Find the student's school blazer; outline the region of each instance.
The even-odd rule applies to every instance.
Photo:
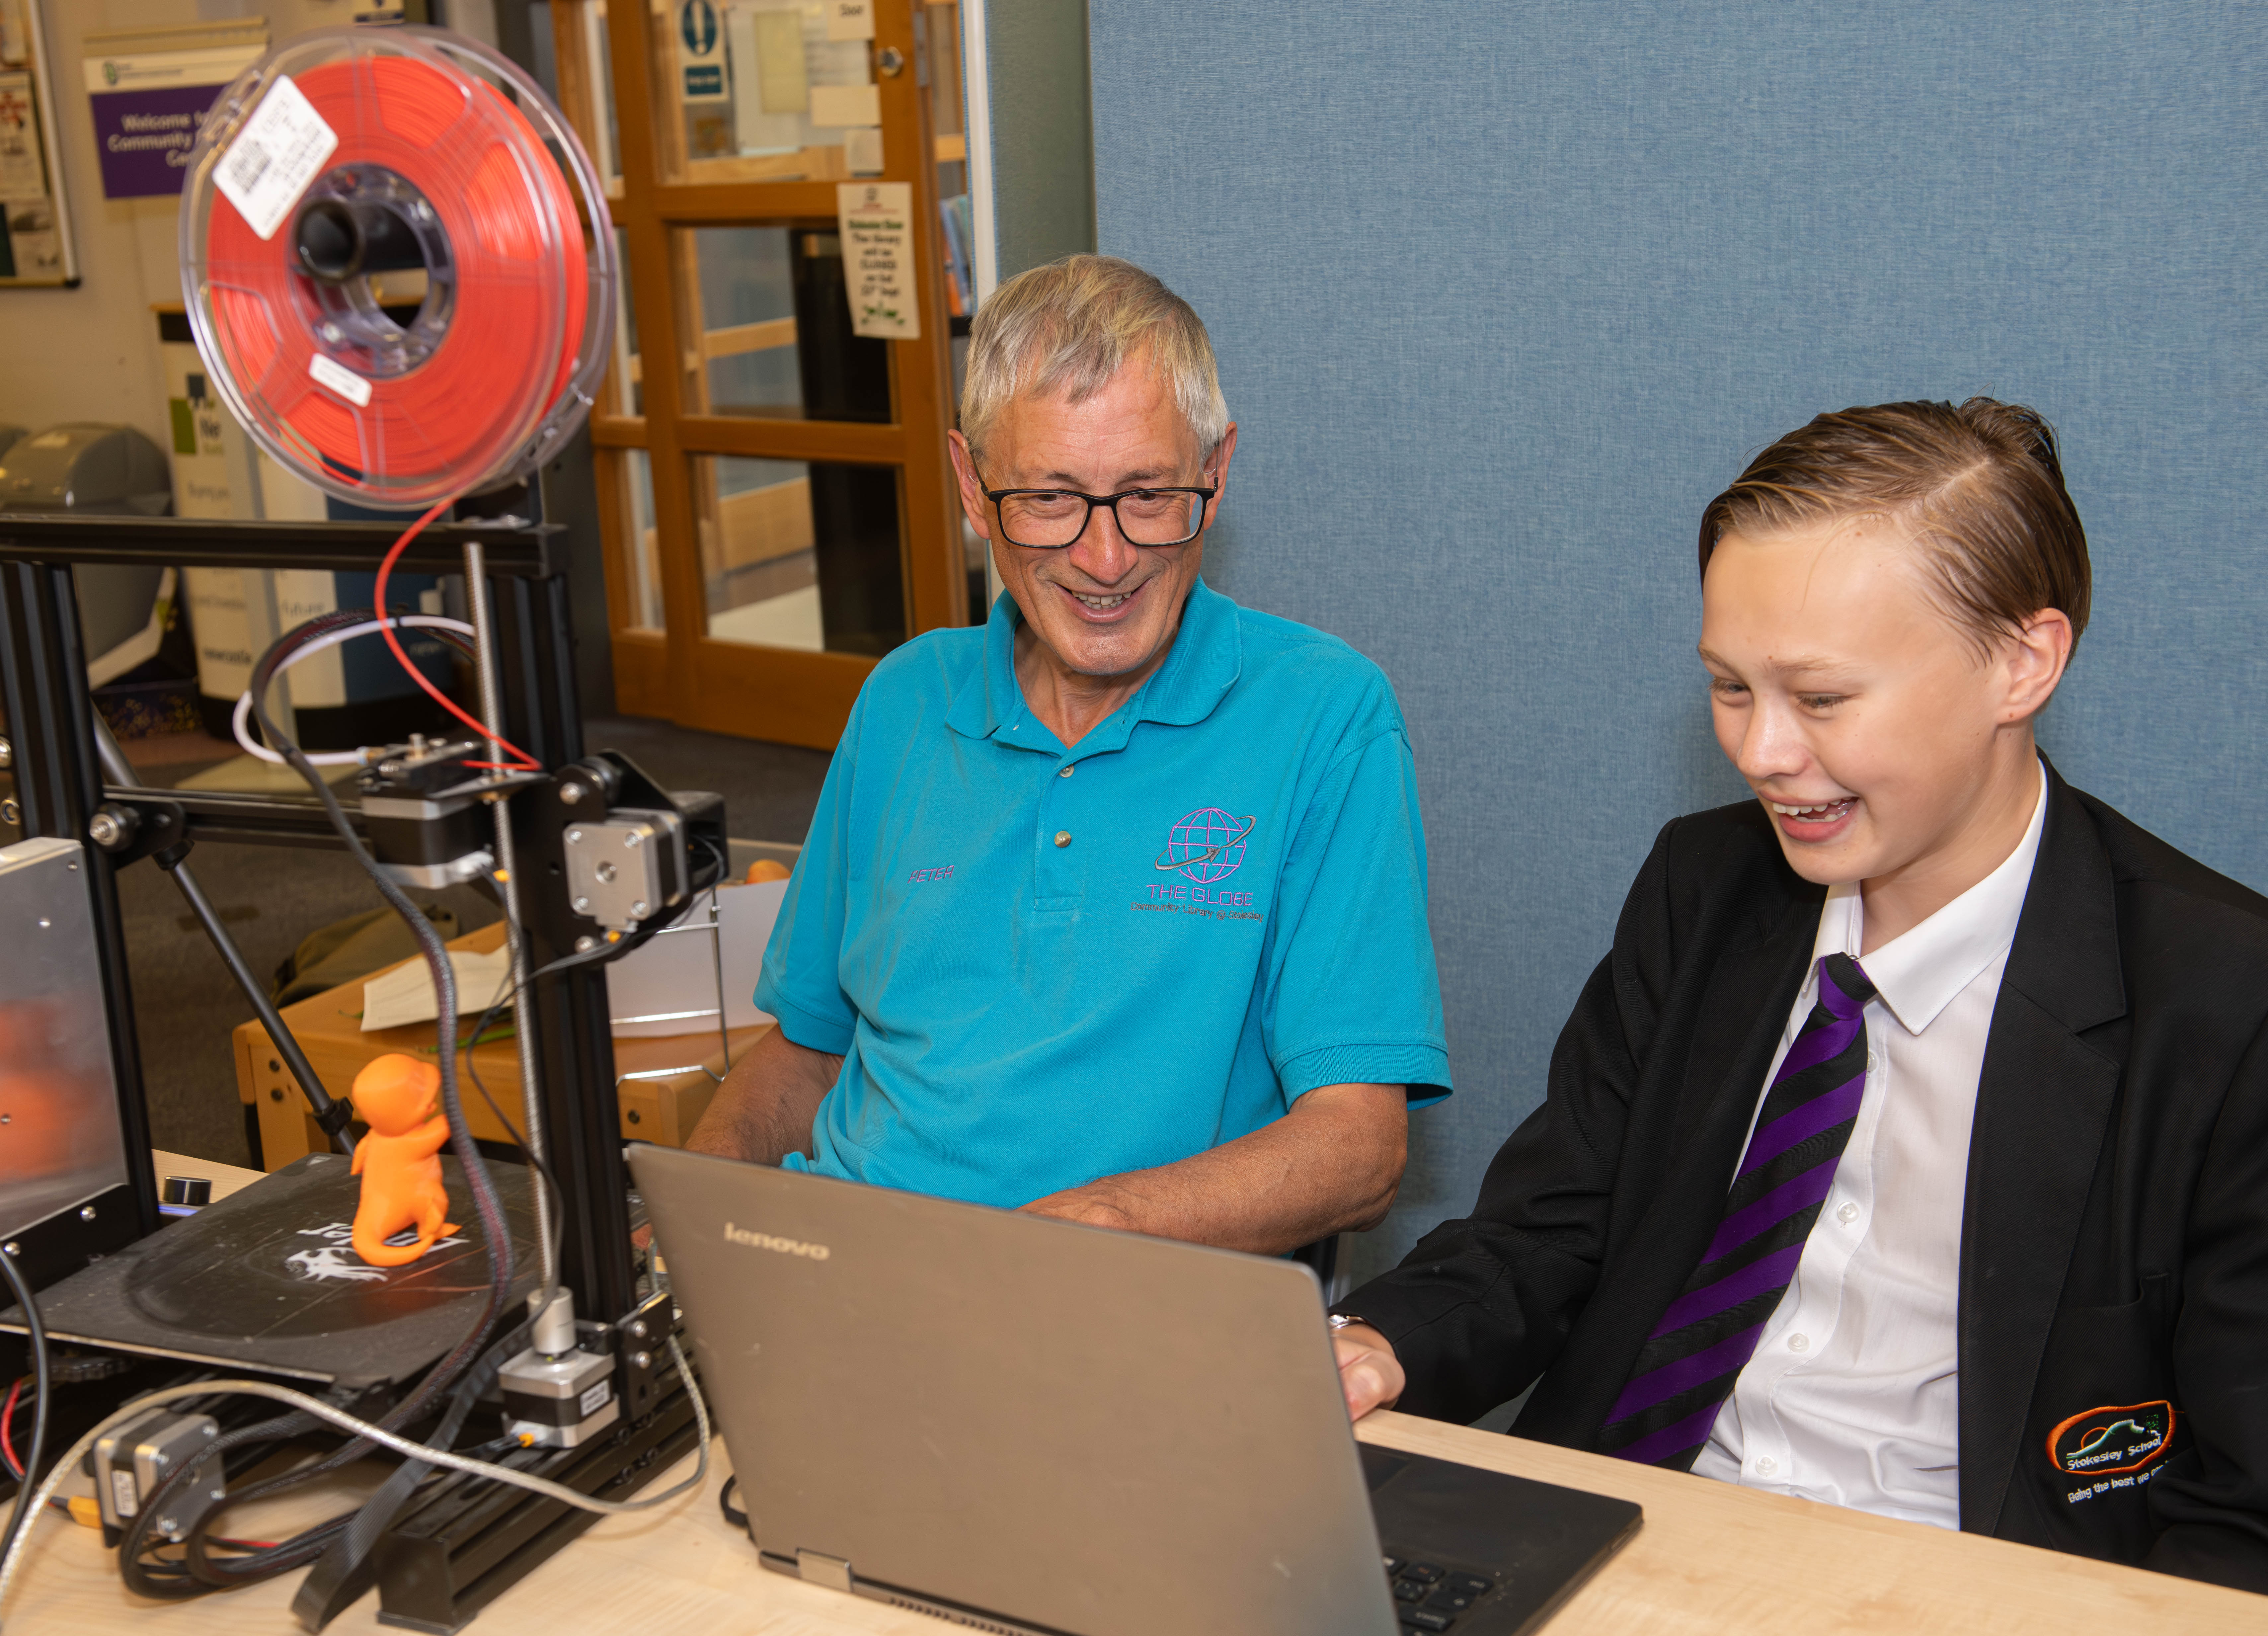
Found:
[[[2202,866],[2050,770],[2042,844],[1996,1003],[1977,1096],[1962,1226],[1958,1318],[1960,1507],[1962,1529],[2268,1592],[2268,900]],[[1396,1269],[1338,1302],[1390,1338],[1410,1377],[1401,1410],[1469,1421],[1538,1381],[1514,1434],[1589,1449],[1640,1348],[1713,1234],[1769,1065],[1811,954],[1823,892],[1790,870],[1756,801],[1674,820],[1663,830],[1626,901],[1611,952],[1591,976],[1553,1053],[1544,1102],[1496,1154],[1471,1216],[1437,1227]]]

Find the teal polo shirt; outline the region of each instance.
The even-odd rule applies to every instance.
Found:
[[[1269,1124],[1309,1089],[1344,1081],[1406,1084],[1413,1108],[1450,1093],[1441,1005],[1426,912],[1426,864],[1411,752],[1397,703],[1379,667],[1334,637],[1238,606],[1199,582],[1166,661],[1128,701],[1068,751],[1028,706],[1013,671],[1018,607],[1004,594],[983,628],[932,631],[902,645],[874,669],[855,704],[768,947],[755,999],[794,1043],[844,1058],[814,1120],[812,1153],[786,1161],[824,1175],[1009,1207],[1104,1176],[1181,1161]]]

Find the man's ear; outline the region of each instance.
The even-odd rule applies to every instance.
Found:
[[[2028,720],[2045,707],[2066,667],[2074,640],[2071,619],[2060,610],[2051,608],[2035,614],[2007,638],[2001,662],[2007,689],[2000,713],[2004,725]]]
[[[956,475],[961,501],[968,521],[980,536],[990,542],[990,506],[984,497],[973,454],[962,432],[956,429],[948,431],[949,453]]]
[[[1204,515],[1204,529],[1208,531],[1218,518],[1219,506],[1225,495],[1226,473],[1236,446],[1238,425],[1231,421],[1225,430],[1223,438],[1205,461],[1202,477],[1218,491],[1208,504]]]
[[[1235,449],[1239,428],[1236,423],[1231,422],[1226,428],[1221,441],[1206,464],[1211,475],[1211,483],[1215,486],[1225,488],[1226,472]]]

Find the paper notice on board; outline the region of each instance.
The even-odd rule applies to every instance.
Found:
[[[873,0],[827,0],[827,39],[836,41],[870,40],[875,38],[875,22]]]
[[[682,0],[676,11],[675,46],[681,70],[681,99],[687,103],[729,101],[731,93],[726,70],[726,39],[713,0]]]
[[[243,38],[246,24],[215,24],[204,35],[238,36],[233,43],[209,44],[187,49],[110,55],[95,53],[90,36],[89,54],[82,63],[105,197],[112,200],[180,195],[188,159],[203,118],[224,87],[263,54],[266,33],[254,18],[252,38]]]
[[[913,254],[911,186],[908,183],[838,183],[838,212],[849,301],[855,332],[861,336],[887,339],[918,339],[920,333]]]
[[[26,72],[0,73],[0,199],[44,196],[47,189],[39,140],[33,123],[35,117],[30,74]]]
[[[878,126],[881,121],[878,87],[871,84],[850,85],[814,85],[809,92],[809,112],[813,125],[831,128],[851,128]]]

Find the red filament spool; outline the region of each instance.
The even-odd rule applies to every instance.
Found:
[[[191,155],[182,217],[184,281],[194,331],[219,393],[270,456],[328,492],[365,505],[418,506],[514,479],[544,460],[587,410],[607,355],[614,306],[612,237],[597,176],[566,121],[523,73],[482,46],[436,29],[347,29],[304,35],[269,52],[217,99]]]

